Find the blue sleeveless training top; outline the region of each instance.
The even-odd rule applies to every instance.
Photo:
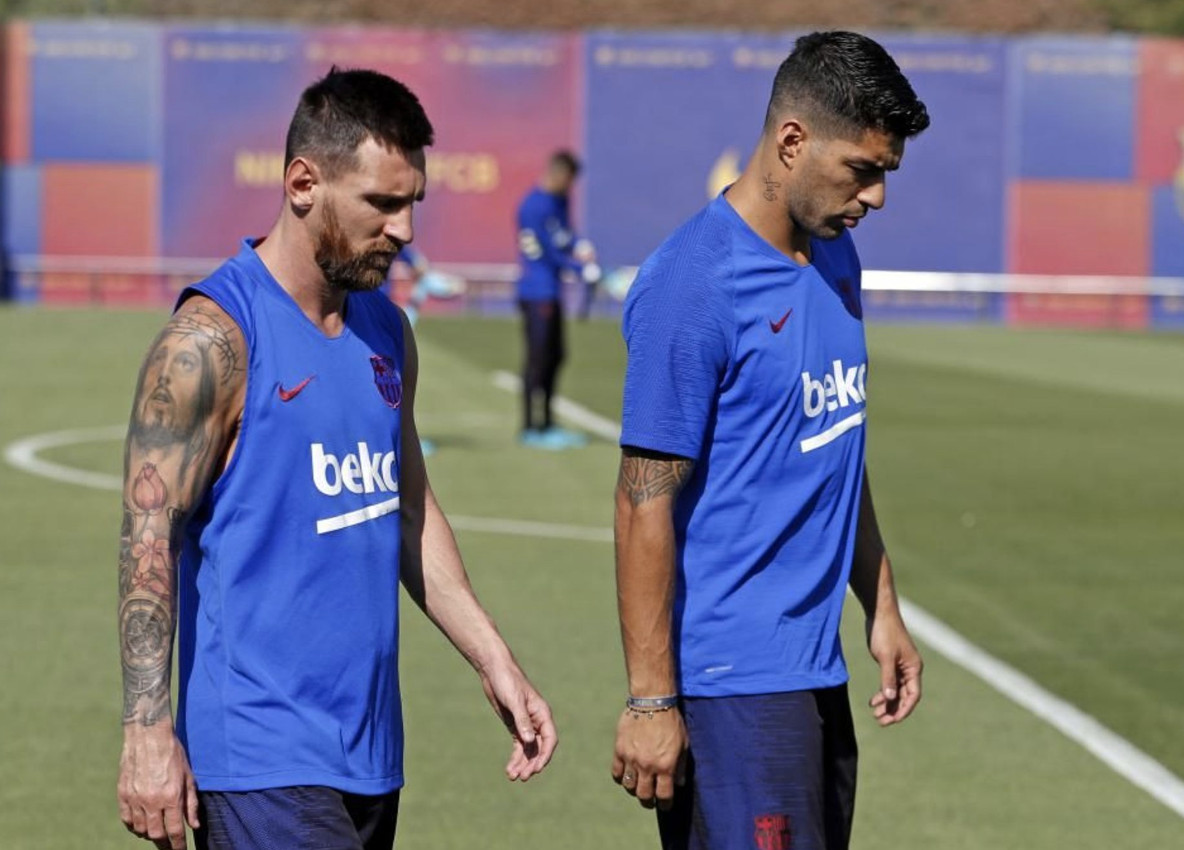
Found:
[[[238,441],[230,463],[188,523],[180,567],[179,629],[180,681],[178,728],[201,790],[239,791],[299,785],[322,785],[360,794],[382,794],[402,786],[402,730],[397,661],[400,528],[399,483],[403,337],[398,311],[379,293],[350,293],[341,336],[326,338],[268,272],[247,239],[239,254],[181,296],[199,293],[217,302],[242,329],[248,354],[246,399]]]

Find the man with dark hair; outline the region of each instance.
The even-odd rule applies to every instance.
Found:
[[[552,403],[558,371],[565,357],[563,307],[563,279],[566,274],[578,275],[586,282],[594,282],[600,275],[588,242],[576,237],[570,223],[569,194],[581,167],[570,151],[561,150],[552,154],[540,184],[529,192],[520,205],[517,214],[517,231],[520,272],[517,288],[518,304],[523,320],[525,354],[522,381],[523,419],[522,444],[532,448],[563,449],[585,444],[583,435],[554,426]]]
[[[665,848],[846,848],[853,810],[856,752],[838,627],[848,583],[867,614],[869,650],[880,667],[882,684],[869,705],[883,727],[907,718],[921,696],[921,660],[900,616],[891,570],[875,518],[864,462],[867,361],[860,296],[860,265],[848,230],[885,200],[885,175],[899,166],[906,141],[929,125],[925,108],[884,48],[860,34],[833,32],[803,36],[777,73],[762,136],[740,179],[669,238],[642,266],[625,302],[624,333],[628,348],[616,513],[618,599],[630,694],[618,727],[612,772],[616,781],[648,807],[656,805]]]
[[[139,378],[126,447],[118,613],[124,688],[124,738],[118,788],[121,818],[129,830],[160,845],[183,849],[188,822],[200,848],[391,848],[403,778],[403,739],[397,662],[398,582],[478,671],[485,694],[514,739],[505,774],[524,781],[545,768],[557,741],[549,707],[527,679],[471,588],[448,522],[432,495],[413,418],[418,365],[414,338],[405,316],[378,289],[400,249],[413,239],[412,209],[425,196],[425,154],[434,132],[416,97],[403,84],[375,72],[334,70],[303,93],[288,135],[282,211],[266,238],[245,240],[238,255],[182,294],[173,316],[152,346]],[[169,693],[174,627],[179,628],[180,686],[175,732]]]

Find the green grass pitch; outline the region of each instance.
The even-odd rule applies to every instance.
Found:
[[[1091,714],[1181,776],[1184,769],[1184,337],[1013,330],[995,327],[872,326],[868,456],[880,514],[903,594],[987,650]],[[507,743],[470,670],[416,611],[407,606],[402,639],[408,774],[400,822],[400,848],[656,848],[654,820],[611,783],[608,772],[613,730],[624,690],[609,544],[460,530],[458,536],[475,585],[531,675],[553,704],[563,740],[551,769],[524,787],[501,778]],[[117,818],[113,788],[120,736],[115,612],[118,499],[115,493],[51,481],[0,464],[0,849],[148,847],[127,835]],[[1039,720],[927,648],[926,696],[915,718],[896,730],[876,730],[862,707],[876,676],[852,616],[845,627],[862,754],[855,848],[1163,848],[1184,846],[1184,821]],[[439,446],[428,467],[444,509],[459,518],[508,519],[609,528],[617,448],[599,439],[582,451],[535,453],[516,446],[517,400],[489,380],[494,369],[518,369],[518,325],[509,320],[430,319],[421,324],[421,431]],[[0,444],[48,431],[109,426],[125,422],[137,365],[162,317],[156,313],[0,309]],[[608,418],[618,417],[623,349],[614,323],[572,323],[561,392]],[[107,438],[44,451],[42,457],[68,467],[112,474],[119,472],[120,444]]]

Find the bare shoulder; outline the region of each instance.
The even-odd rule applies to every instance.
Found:
[[[186,300],[173,315],[158,339],[170,339],[176,344],[188,344],[205,350],[216,368],[218,384],[228,385],[245,378],[246,344],[242,333],[236,322],[214,300],[202,295],[194,295]]]
[[[193,447],[198,444],[213,449],[220,448],[234,429],[242,406],[246,382],[246,344],[236,323],[213,301],[203,296],[196,296],[187,300],[172,316],[150,346],[140,372],[129,432],[129,448],[160,453],[188,445],[187,464],[194,460]]]

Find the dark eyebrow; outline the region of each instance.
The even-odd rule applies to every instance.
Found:
[[[413,203],[417,203],[422,202],[425,196],[425,192],[421,191],[413,196],[409,195],[373,192],[362,195],[367,202],[377,205],[387,205]]]
[[[862,157],[854,157],[849,160],[849,164],[862,168],[889,172],[893,172],[899,169],[899,161],[891,165],[882,165],[879,161],[869,159]]]

